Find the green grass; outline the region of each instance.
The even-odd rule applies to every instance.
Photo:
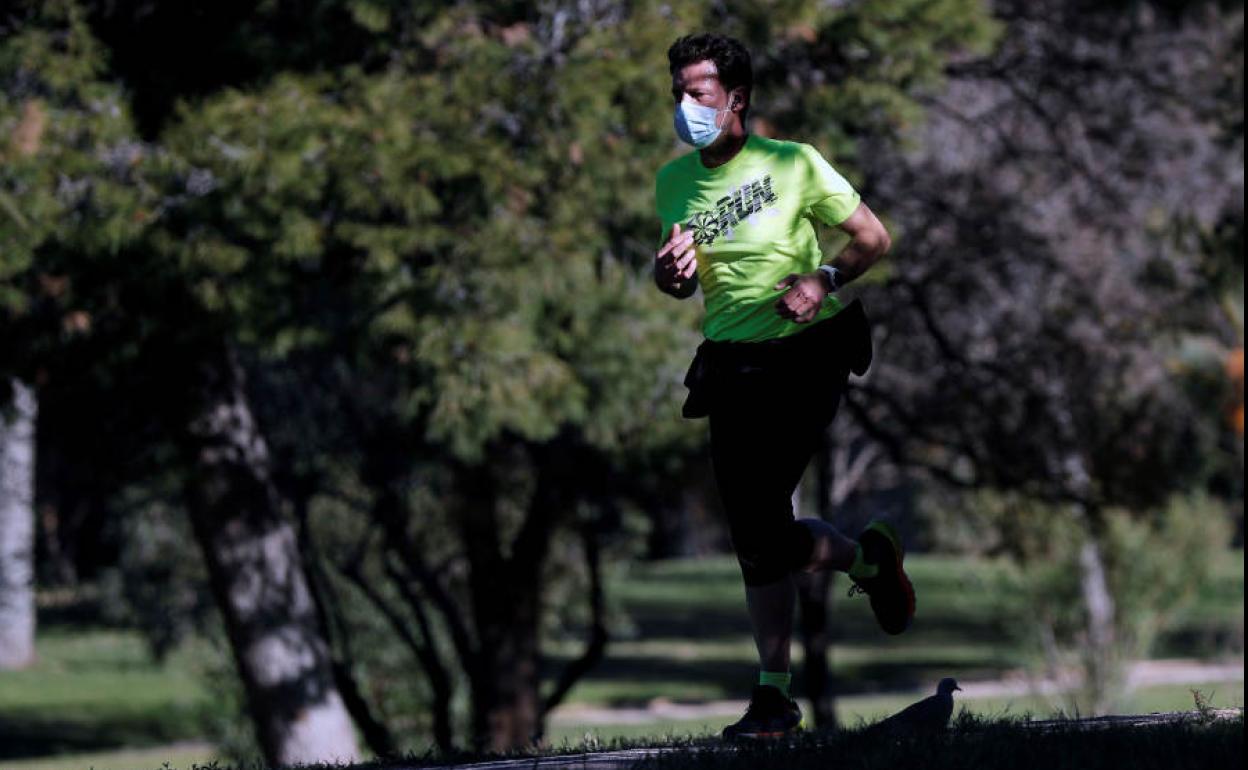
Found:
[[[161,665],[152,660],[141,638],[136,633],[98,628],[78,631],[56,628],[40,631],[36,643],[38,662],[27,670],[0,672],[0,760],[31,755],[89,751],[128,746],[140,746],[196,738],[202,734],[200,714],[208,705],[201,682],[194,672],[192,650],[184,649]]]
[[[594,741],[608,742],[614,739],[689,735],[705,737],[718,735],[723,726],[736,720],[739,714],[683,720],[659,720],[638,724],[604,726],[580,724],[555,725],[548,731],[551,745],[583,742],[589,735]],[[1191,689],[1197,689],[1209,698],[1209,705],[1218,708],[1244,707],[1244,685],[1241,681],[1229,683],[1198,683],[1190,685],[1165,685],[1143,688],[1125,697],[1120,712],[1138,714],[1192,710],[1195,706]],[[1040,720],[1054,717],[1066,711],[1060,701],[1040,696],[958,698],[958,710],[983,719],[997,719],[1030,715]],[[838,724],[848,728],[873,723],[906,707],[921,695],[854,695],[837,698],[836,705]],[[809,714],[809,703],[802,702],[803,708]]]
[[[1196,690],[1215,708],[1244,708],[1244,681],[1214,682],[1158,685],[1140,689],[1127,695],[1121,711],[1125,713],[1142,714],[1169,711],[1186,710],[1195,707],[1194,697],[1191,691]]]
[[[163,665],[155,664],[140,639],[131,632],[102,630],[85,633],[74,633],[54,629],[40,634],[37,645],[39,660],[31,669],[4,673],[4,688],[0,692],[0,709],[92,709],[100,706],[129,708],[138,711],[172,708],[177,709],[192,705],[202,697],[197,680],[186,664],[188,656],[176,657]],[[116,694],[119,689],[126,692],[126,699],[119,703]]]
[[[205,650],[184,647],[163,664],[153,663],[137,633],[78,624],[47,623],[39,630],[37,666],[22,672],[0,672],[0,768],[145,768],[148,756],[134,749],[201,738],[203,716],[214,708],[195,669]],[[604,706],[642,706],[657,697],[686,701],[744,698],[756,674],[756,661],[737,564],[732,557],[640,564],[623,580],[608,587],[632,617],[632,633],[616,634],[608,648],[606,660],[572,690],[567,703]],[[914,555],[906,563],[921,592],[915,626],[902,637],[886,637],[877,630],[865,598],[845,599],[846,581],[840,577],[834,587],[832,663],[842,724],[891,713],[915,698],[911,694],[948,674],[966,679],[987,678],[1027,663],[1025,654],[996,617],[990,598],[995,565],[941,556]],[[1218,578],[1163,638],[1158,654],[1172,656],[1243,654],[1243,551],[1230,553],[1218,566]],[[700,720],[605,727],[560,724],[551,729],[552,741],[579,741],[588,732],[597,739],[714,733],[734,716]],[[1124,701],[1122,711],[1143,712],[1192,708],[1188,684],[1144,689]],[[1032,713],[1045,716],[1061,705],[1029,698],[964,700],[972,714],[992,716]],[[1243,682],[1194,684],[1221,706],[1243,706]],[[569,639],[549,644],[552,678],[563,661],[579,652],[579,640]],[[202,755],[167,755],[173,766],[205,761]],[[60,754],[43,767],[14,757]],[[795,672],[801,664],[801,646],[794,644]]]
[[[1095,727],[1070,723],[1035,726],[1020,718],[987,719],[961,713],[946,732],[930,735],[888,735],[853,729],[836,732],[812,731],[781,741],[730,746],[717,739],[685,734],[614,740],[608,743],[567,744],[534,751],[518,751],[505,754],[459,754],[452,757],[412,756],[352,766],[352,770],[393,770],[441,764],[573,755],[643,748],[659,748],[663,751],[617,766],[648,770],[820,770],[846,768],[850,770],[891,770],[895,768],[922,768],[926,770],[965,770],[969,768],[1008,768],[1012,770],[1198,770],[1242,766],[1244,726],[1242,712],[1231,719],[1204,720],[1196,712],[1168,722],[1144,726],[1111,725]],[[573,758],[561,766],[580,766],[581,762]],[[519,767],[537,766],[521,761]]]
[[[1013,770],[1118,770],[1122,768],[1170,770],[1243,766],[1243,718],[1206,725],[1186,723],[1141,727],[1121,727],[1087,730],[1070,727],[1041,730],[1006,721],[992,722],[964,717],[955,728],[943,735],[888,737],[852,731],[804,736],[783,744],[766,744],[730,750],[683,751],[660,755],[634,765],[640,770],[822,770],[831,766],[867,770],[878,768],[922,768],[926,770],[965,770],[969,768],[1009,768]]]
[[[196,765],[209,764],[217,753],[208,745],[176,744],[172,746],[164,745],[149,748],[89,753],[38,759],[0,761],[0,770],[165,770],[166,763],[169,770],[184,770]]]
[[[627,579],[610,588],[634,621],[631,634],[613,639],[604,662],[573,689],[567,702],[608,706],[638,706],[655,697],[683,700],[739,698],[749,691],[757,666],[738,568],[731,556],[696,560],[677,560],[636,565]],[[924,688],[945,675],[971,680],[994,677],[1032,662],[995,609],[992,590],[999,566],[989,562],[937,555],[913,555],[906,565],[920,593],[914,626],[905,634],[894,638],[879,633],[865,597],[845,598],[848,581],[840,575],[835,583],[831,625],[833,641],[830,659],[838,692],[855,695]],[[1243,551],[1234,551],[1218,562],[1215,582],[1160,640],[1158,655],[1206,657],[1243,655]],[[579,643],[572,640],[550,646],[550,656],[557,664],[578,653]],[[800,671],[802,648],[793,644],[794,671]]]

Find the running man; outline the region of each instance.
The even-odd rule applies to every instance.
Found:
[[[726,739],[776,737],[800,728],[801,711],[790,695],[790,643],[796,593],[793,572],[831,569],[846,572],[869,600],[879,624],[889,635],[904,632],[914,616],[914,592],[904,571],[899,537],[887,523],[875,521],[853,541],[819,518],[794,519],[791,496],[835,413],[851,370],[862,374],[871,356],[869,331],[859,301],[845,306],[835,296],[838,289],[867,271],[891,246],[887,231],[846,180],[810,145],[749,135],[745,122],[751,99],[752,71],[749,53],[739,41],[712,33],[679,38],[668,50],[677,136],[697,149],[662,166],[656,177],[656,207],[662,223],[661,245],[654,260],[657,288],[679,299],[689,298],[701,284],[705,302],[702,343],[684,381],[691,391],[682,411],[685,417],[708,416],[714,474],[745,584],[747,604],[762,668],[745,716],[722,731]],[[813,220],[843,229],[853,239],[827,266],[822,264]]]

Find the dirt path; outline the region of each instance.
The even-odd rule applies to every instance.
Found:
[[[551,716],[551,725],[626,725],[740,715],[748,704],[745,700],[725,700],[694,703],[678,703],[657,699],[644,707],[614,708],[573,704],[559,708]],[[1128,670],[1128,687],[1132,689],[1154,685],[1230,681],[1242,681],[1244,677],[1244,662],[1214,664],[1193,660],[1171,659],[1138,661]],[[979,698],[1058,694],[1072,689],[1078,682],[1071,676],[1037,680],[1020,672],[994,680],[959,682],[963,689],[958,698]],[[872,693],[921,697],[929,695],[929,690],[891,693]]]

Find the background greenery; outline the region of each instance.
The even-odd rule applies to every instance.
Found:
[[[740,36],[755,54],[754,132],[812,143],[849,177],[895,235],[893,253],[856,287],[876,325],[876,367],[857,381],[802,490],[802,510],[853,530],[880,514],[902,524],[923,595],[915,633],[880,641],[860,603],[815,597],[832,616],[830,657],[841,722],[892,710],[940,677],[1083,671],[1088,687],[1056,699],[971,702],[974,709],[1117,711],[1188,705],[1186,685],[1128,693],[1121,678],[1132,660],[1157,656],[1243,659],[1243,533],[1242,3],[907,0],[859,2],[440,2],[365,0],[253,2],[10,2],[0,22],[0,385],[31,388],[38,398],[35,562],[40,603],[37,664],[0,675],[2,758],[207,738],[227,757],[248,760],[273,749],[258,745],[230,605],[212,579],[222,551],[206,522],[290,533],[273,566],[305,579],[317,616],[301,633],[325,646],[321,672],[346,694],[367,749],[506,748],[537,732],[552,740],[583,734],[583,726],[550,719],[563,707],[742,697],[753,674],[738,577],[727,551],[701,424],[679,419],[683,376],[698,335],[699,302],[675,302],[652,287],[654,170],[683,150],[672,137],[665,51],[676,34],[708,27]],[[242,444],[264,448],[222,476],[204,460],[205,420],[224,397],[247,426]],[[1241,683],[1189,683],[1242,706]],[[487,726],[501,713],[521,726],[509,735]],[[1089,612],[1089,593],[1109,598],[1108,617]],[[637,724],[635,734],[697,725]]]

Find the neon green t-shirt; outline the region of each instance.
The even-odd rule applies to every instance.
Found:
[[[811,273],[822,262],[813,219],[835,226],[845,221],[857,208],[861,196],[811,145],[748,135],[742,149],[727,164],[706,169],[697,150],[670,161],[658,171],[656,179],[656,207],[663,226],[659,244],[665,243],[675,222],[695,233],[697,273],[706,304],[702,333],[711,340],[757,341],[789,336],[839,312],[843,305],[831,295],[811,322],[803,325],[779,316],[774,303],[789,289],[775,290],[774,285],[790,273]]]

